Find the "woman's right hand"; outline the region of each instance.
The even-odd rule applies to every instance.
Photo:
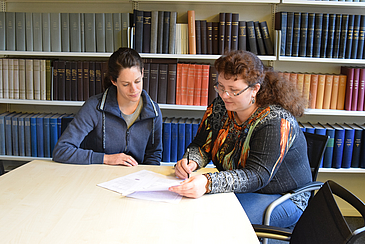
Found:
[[[178,178],[183,179],[187,179],[190,174],[195,170],[198,168],[198,164],[194,161],[193,160],[189,160],[189,165],[186,158],[184,158],[182,159],[176,163],[175,168],[175,174]]]
[[[122,153],[118,153],[116,154],[105,154],[104,157],[104,164],[111,165],[121,165],[130,167],[133,166],[137,166],[138,164],[138,163],[132,156]]]

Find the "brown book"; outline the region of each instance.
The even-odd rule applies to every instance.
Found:
[[[195,85],[194,94],[193,105],[198,106],[200,106],[201,99],[202,85],[202,65],[196,64],[195,67],[195,75],[194,73],[195,81]]]
[[[168,72],[167,83],[168,81],[167,88],[167,99],[166,103],[169,104],[175,104],[176,100],[176,88],[177,70],[177,65],[176,63],[174,64],[168,64]]]
[[[83,64],[83,98],[85,102],[90,96],[89,89],[89,61],[84,61]]]
[[[219,37],[218,41],[219,49],[219,53],[217,54],[223,54],[225,50],[225,45],[224,47],[225,41],[225,24],[226,26],[225,19],[225,13],[219,13]]]
[[[200,23],[201,40],[201,54],[207,54],[207,24],[206,20],[201,20]]]
[[[322,109],[329,109],[330,107],[331,98],[332,92],[333,79],[333,75],[327,74],[326,76],[324,92],[323,101],[323,105]]]
[[[239,35],[238,39],[239,45],[239,50],[247,50],[247,34],[246,21],[239,21]]]
[[[219,53],[219,22],[213,22],[213,54],[218,55]]]
[[[231,39],[231,50],[238,50],[238,42],[239,24],[239,14],[237,13],[233,13],[232,16],[231,33],[232,38]]]
[[[77,101],[82,101],[84,100],[83,95],[83,61],[77,61]]]
[[[61,61],[58,61],[58,96],[58,100],[60,100],[64,101],[65,99],[65,80],[66,76],[65,71],[66,67],[66,63],[67,62],[59,60]]]
[[[300,94],[303,95],[304,78],[304,73],[298,73],[297,87]]]
[[[149,92],[149,88],[150,72],[150,63],[144,63],[143,80],[143,88],[148,94]]]
[[[201,20],[195,20],[195,31],[196,47],[196,54],[202,54],[202,46],[201,29]]]
[[[195,68],[196,64],[190,64],[188,69],[187,82],[187,101],[186,105],[194,105],[194,90],[196,89],[200,89],[196,86],[195,81]]]
[[[158,100],[158,85],[159,77],[158,79],[159,73],[159,64],[155,63],[151,63],[150,68],[150,78],[149,94],[153,101],[157,102]]]
[[[201,100],[200,105],[203,106],[207,106],[208,104],[208,100],[209,82],[209,71],[210,65],[204,65],[206,64],[202,65],[202,85]]]
[[[232,36],[232,13],[225,13],[225,38],[224,47],[224,51],[229,51],[231,50]]]
[[[167,95],[168,89],[167,91],[168,81],[168,64],[161,64],[163,63],[159,64],[158,86],[158,90],[157,101],[159,104],[166,104],[167,102]]]
[[[347,76],[345,75],[340,75],[339,78],[339,82],[338,95],[336,109],[340,110],[344,110],[345,98],[346,92],[346,88]]]
[[[71,83],[71,61],[66,61],[65,70],[65,100],[67,101],[71,101],[71,88],[72,90]]]
[[[298,73],[290,73],[290,81],[296,86],[297,86],[298,80]]]
[[[108,74],[107,75],[108,69],[108,62],[106,61],[102,61],[101,64],[102,70],[101,68],[101,72],[102,78],[101,76],[102,88],[102,92],[106,91],[105,90],[105,78]]]
[[[187,101],[188,93],[187,89],[188,81],[188,76],[189,64],[185,64],[185,62],[182,66],[181,79],[181,105],[187,105]]]
[[[176,100],[175,104],[180,105],[182,104],[182,98],[181,94],[182,88],[182,68],[183,64],[182,63],[178,63],[177,65],[176,76]]]
[[[77,91],[78,87],[77,78],[77,61],[71,61],[71,101],[77,101]]]
[[[208,105],[212,103],[213,101],[218,95],[213,86],[217,83],[218,73],[215,68],[214,65],[211,65],[210,68],[209,88],[208,101]]]
[[[188,38],[189,54],[196,54],[196,44],[195,27],[195,11],[193,10],[189,10],[188,13]]]
[[[324,91],[325,87],[326,75],[324,74],[320,74],[318,77],[318,86],[317,90],[316,105],[316,109],[322,109],[323,107]]]
[[[58,80],[58,65],[59,61],[58,60],[54,60],[52,66],[53,64],[53,98],[51,99],[56,100],[58,100],[58,87],[59,89]]]
[[[212,55],[213,53],[213,22],[207,22],[207,54]]]
[[[303,96],[306,98],[308,102],[311,100],[309,100],[310,98],[310,90],[311,78],[311,74],[304,74],[303,92]],[[308,104],[309,107],[309,103]]]
[[[100,61],[96,61],[98,62],[95,62],[95,94],[98,94],[102,92],[102,78],[101,80],[102,74],[102,63]]]
[[[318,88],[318,74],[312,74],[311,76],[310,93],[310,103],[309,108],[314,109],[315,109],[316,105],[317,92]]]
[[[331,96],[330,107],[330,109],[337,109],[338,92],[339,88],[339,75],[333,75],[333,80]]]
[[[95,95],[96,94],[95,91],[95,63],[94,61],[90,61],[89,64],[89,95],[90,97]]]

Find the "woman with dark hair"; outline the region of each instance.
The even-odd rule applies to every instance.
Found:
[[[187,154],[176,164],[175,173],[179,178],[186,179],[191,172],[205,166],[212,160],[219,172],[195,176],[184,181],[181,185],[169,189],[174,192],[187,197],[197,198],[206,193],[212,193],[235,192],[238,199],[245,210],[252,224],[262,224],[263,214],[267,206],[274,200],[280,197],[282,193],[302,186],[311,181],[311,171],[307,156],[307,147],[305,137],[298,125],[295,116],[301,116],[304,112],[307,102],[299,93],[294,84],[286,81],[278,73],[266,68],[257,56],[247,51],[233,51],[222,56],[215,61],[215,67],[218,72],[218,80],[214,87],[219,95],[210,105],[204,115],[197,134],[193,141],[189,146],[189,162],[186,161]],[[274,210],[270,224],[283,227],[288,227],[294,225],[307,205],[309,194],[302,194],[285,202]]]
[[[104,81],[105,92],[89,98],[70,123],[60,138],[53,152],[53,160],[64,163],[87,164],[101,164],[133,166],[140,164],[150,164],[159,165],[162,157],[162,116],[159,107],[142,88],[143,68],[143,62],[140,56],[135,50],[127,48],[120,48],[111,55],[108,62],[108,72]]]

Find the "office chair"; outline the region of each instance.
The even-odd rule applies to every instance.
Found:
[[[305,132],[304,133],[307,143],[307,153],[309,161],[312,174],[312,181],[304,186],[286,193],[282,196],[276,200],[271,203],[266,209],[265,213],[263,217],[263,224],[268,226],[270,223],[271,214],[276,207],[285,201],[294,196],[300,194],[304,192],[311,192],[311,196],[313,196],[313,192],[321,187],[323,183],[316,181],[320,165],[326,148],[327,143],[329,136],[321,135]],[[263,244],[267,243],[267,239],[263,239]]]
[[[361,238],[365,238],[365,225],[353,231],[351,231],[335,200],[334,195],[336,195],[347,202],[359,212],[365,221],[365,204],[349,191],[333,181],[329,181],[325,182],[321,188],[313,197],[292,231],[290,229],[263,225],[253,225],[256,233],[259,238],[261,237],[280,240],[287,241],[291,244],[344,244],[350,244],[354,243]]]

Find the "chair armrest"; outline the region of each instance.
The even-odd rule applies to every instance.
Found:
[[[289,241],[292,233],[292,230],[287,228],[283,228],[272,226],[264,225],[260,225],[254,224],[252,225],[257,236],[257,237],[262,238],[276,239],[279,240]]]
[[[266,209],[264,217],[264,225],[270,225],[270,217],[273,210],[279,205],[290,198],[301,193],[310,191],[319,190],[323,184],[322,182],[316,182],[311,182],[302,187],[291,191],[285,194],[271,203]]]

